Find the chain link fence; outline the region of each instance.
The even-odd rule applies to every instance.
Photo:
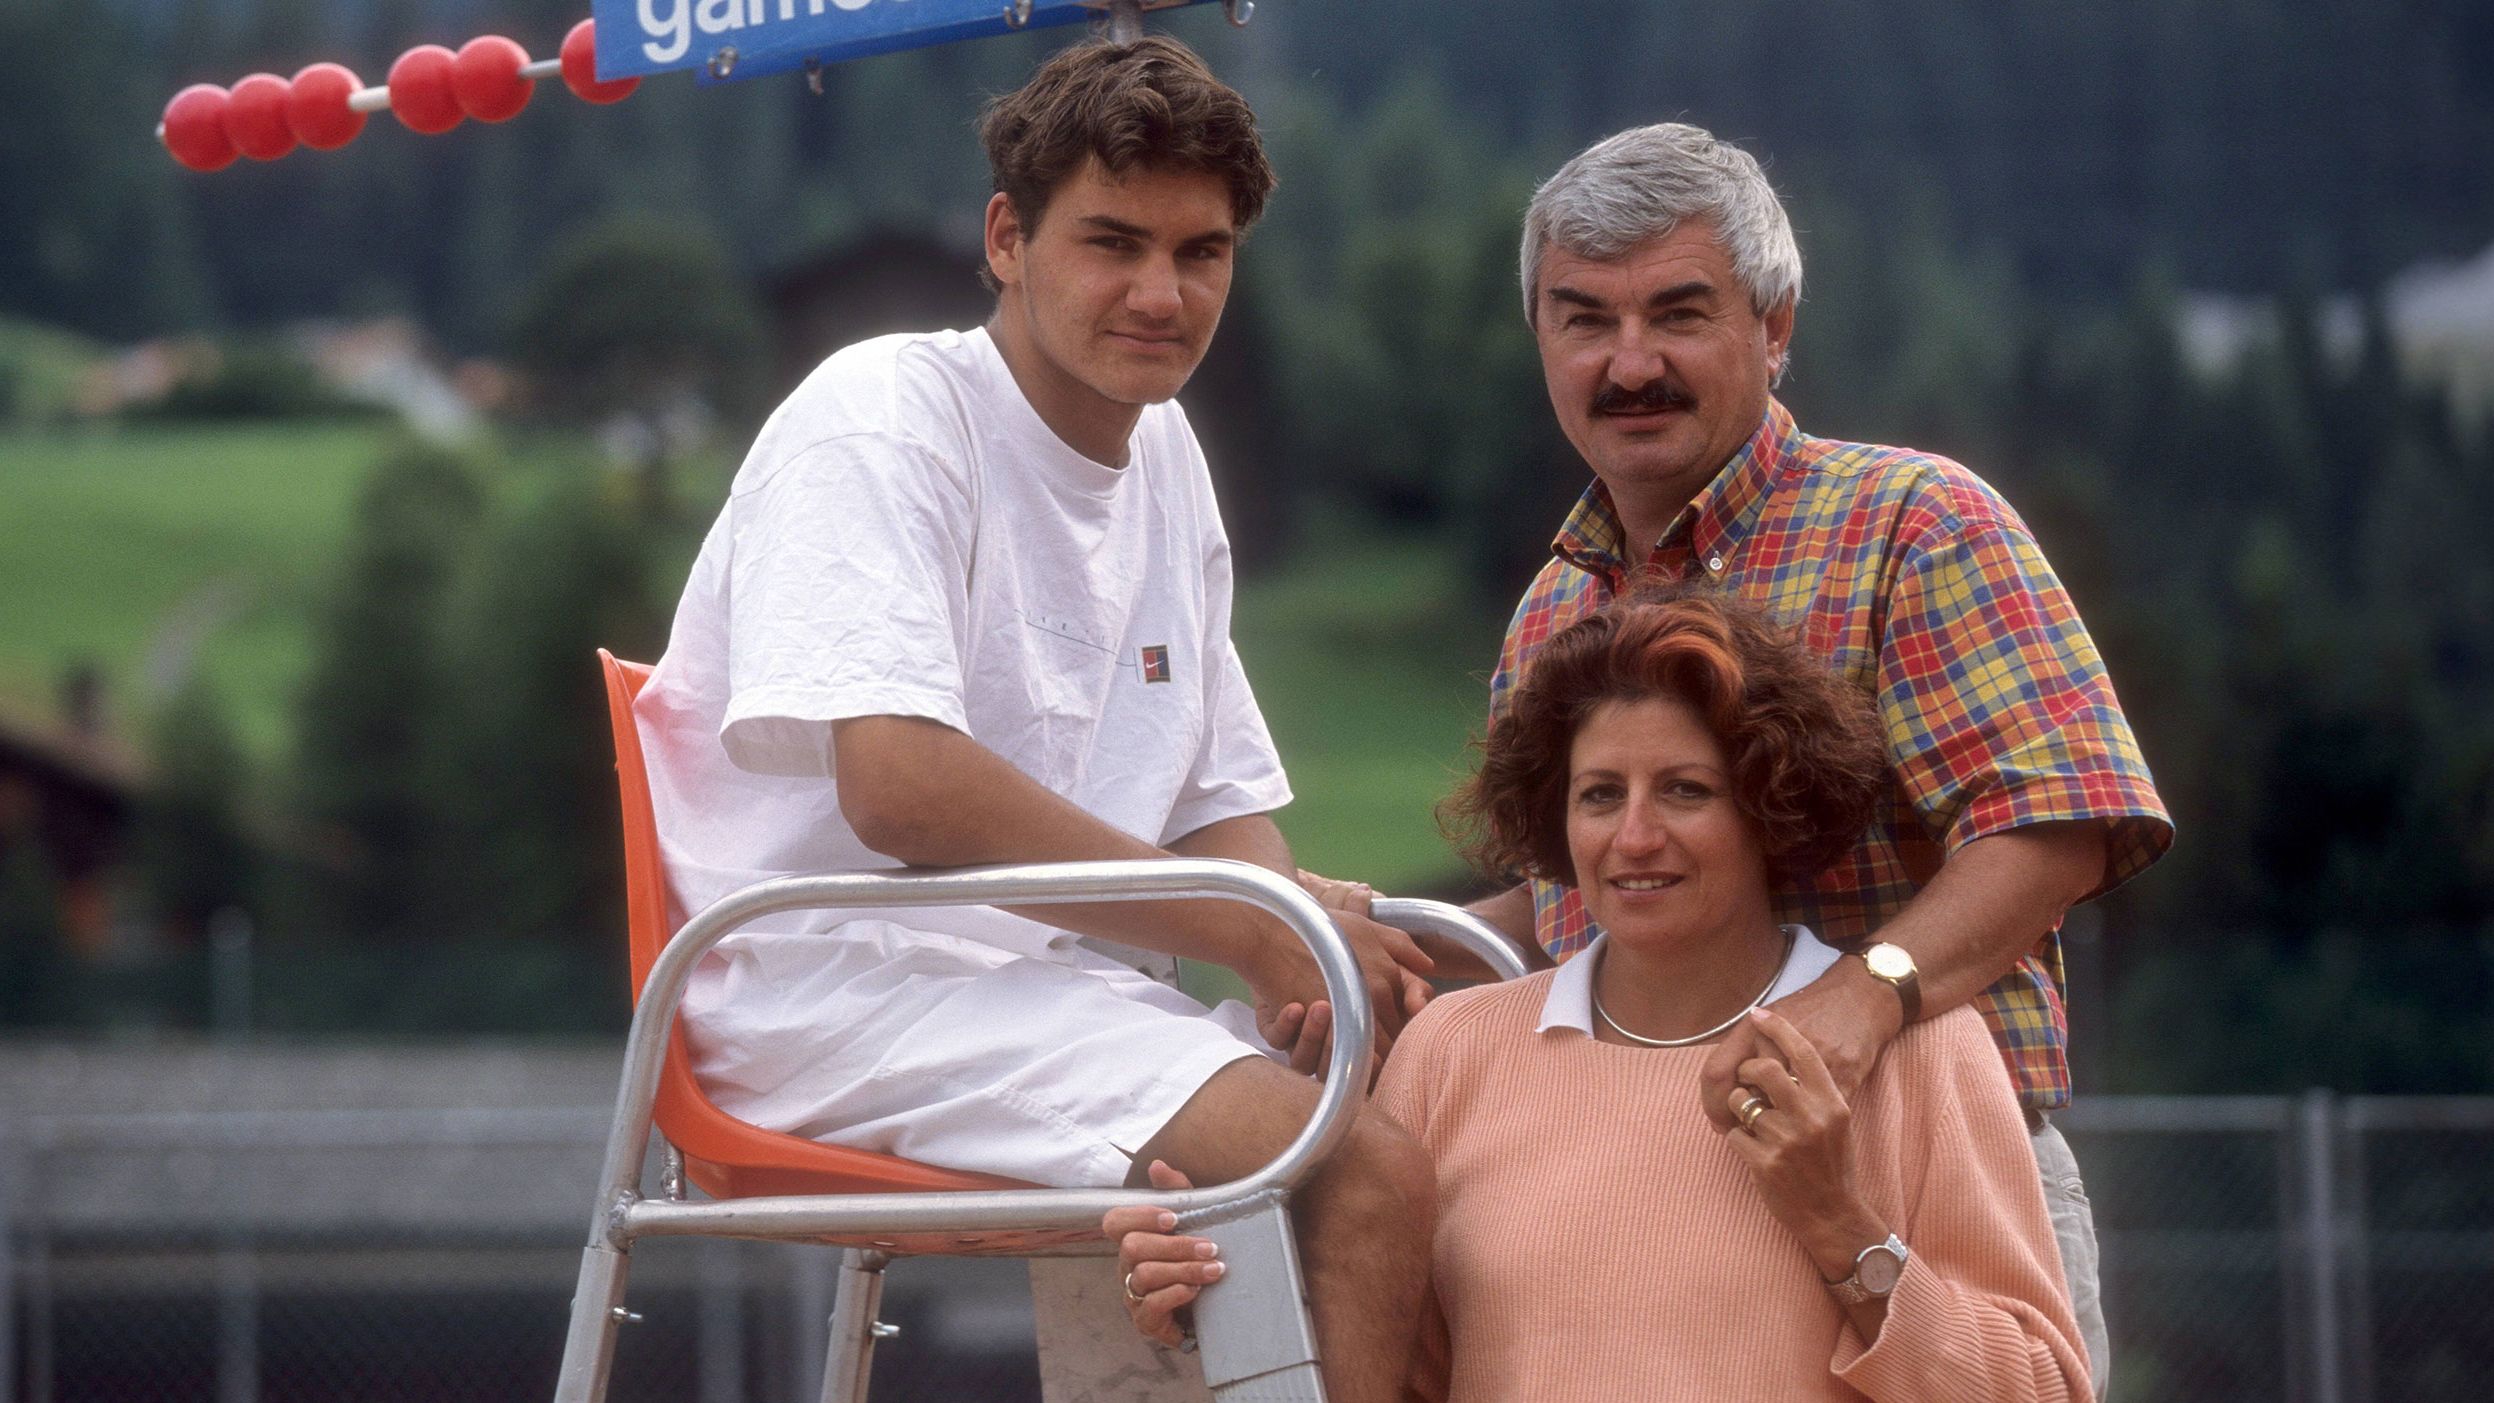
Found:
[[[0,1117],[0,1390],[27,1403],[478,1403],[551,1398],[609,1112],[603,1110],[343,1111]],[[799,1246],[721,1241],[656,1241],[636,1248],[629,1301],[641,1319],[622,1332],[611,1399],[741,1403],[817,1397],[838,1254]],[[1036,1400],[1038,1391],[1026,1273],[1020,1263],[942,1260],[896,1264],[883,1313],[903,1334],[878,1354],[875,1388],[884,1399]]]
[[[2349,1097],[2316,1092],[2300,1097],[2090,1098],[2059,1119],[2080,1157],[2097,1218],[2117,1397],[2123,1400],[2294,1400],[2305,1403],[2483,1399],[2494,1376],[2494,1098]]]
[[[494,1403],[550,1397],[606,1111],[342,1112],[0,1117],[0,1384],[24,1403],[334,1403]],[[2479,1400],[2494,1372],[2494,1099],[2330,1098],[2092,1098],[2064,1117],[2095,1202],[2121,1401]],[[631,1302],[644,1319],[624,1331],[613,1398],[765,1403],[816,1397],[835,1254],[776,1244],[659,1241],[636,1249]],[[1025,1275],[1016,1262],[910,1261],[894,1266],[884,1312],[903,1334],[877,1352],[878,1397],[1016,1403],[1039,1398]]]

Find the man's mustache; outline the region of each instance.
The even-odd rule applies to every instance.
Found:
[[[1592,412],[1597,414],[1651,412],[1688,407],[1694,404],[1693,397],[1667,380],[1657,380],[1633,390],[1610,384],[1598,392],[1592,404]]]

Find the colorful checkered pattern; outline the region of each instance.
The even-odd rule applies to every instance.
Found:
[[[2069,598],[2014,509],[1974,475],[1945,458],[1804,436],[1778,403],[1753,438],[1673,521],[1644,566],[1670,580],[1703,575],[1771,610],[1878,701],[1897,782],[1889,808],[1854,852],[1803,889],[1777,893],[1780,919],[1805,923],[1838,945],[1861,940],[1902,909],[1954,849],[1985,835],[2049,820],[2108,820],[2107,890],[2148,867],[2171,843],[2172,829],[2101,662]],[[1608,492],[1595,482],[1568,518],[1510,625],[1493,686],[1493,716],[1538,647],[1555,632],[1613,599],[1631,573]],[[2070,1100],[2061,951],[2056,930],[1977,1000],[2026,1105],[2056,1109]],[[1584,948],[1596,933],[1574,889],[1535,884],[1538,937],[1561,960]]]

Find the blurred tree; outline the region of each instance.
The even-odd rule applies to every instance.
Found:
[[[2494,169],[2481,159],[2494,135],[2494,31],[2479,0],[2419,0],[2391,8],[2321,0],[2266,6],[2134,0],[2078,8],[2051,0],[1969,5],[1962,0],[1805,0],[1774,7],[1706,5],[1687,0],[1597,0],[1563,6],[1342,5],[1311,9],[1270,32],[1282,70],[1311,75],[1355,108],[1419,68],[1433,72],[1500,141],[1553,138],[1565,149],[1630,124],[1683,116],[1770,155],[1823,157],[1839,173],[1844,200],[1870,219],[1894,213],[1922,170],[1943,181],[1962,229],[2008,252],[2024,284],[2105,301],[2121,293],[2149,241],[2164,240],[2189,284],[2247,291],[2280,287],[2310,250],[2332,283],[2373,283],[2420,256],[2473,251],[2494,227]]]
[[[124,12],[79,0],[15,0],[0,9],[0,51],[44,58],[24,65],[0,90],[0,204],[10,211],[0,222],[0,309],[94,333],[131,337],[205,324],[214,309],[171,162],[136,139],[170,92],[158,92],[155,65],[132,58],[153,52]]]
[[[1243,577],[1273,567],[1293,544],[1304,485],[1297,456],[1285,450],[1279,429],[1282,417],[1274,412],[1275,388],[1267,377],[1278,356],[1257,282],[1243,279],[1233,293],[1212,346],[1182,395],[1182,404],[1205,452],[1237,572]]]
[[[244,831],[240,808],[249,784],[247,767],[216,694],[204,677],[195,677],[169,703],[155,725],[153,770],[138,813],[132,853],[136,879],[154,916],[185,944],[195,944],[206,932],[210,918],[225,908],[251,909],[257,902],[256,854]]]
[[[0,832],[0,1029],[52,1026],[68,1015],[72,1001],[67,983],[73,968],[67,957],[67,933],[57,903],[57,878],[39,840],[29,826]]]
[[[621,931],[620,837],[604,694],[593,651],[603,645],[626,657],[653,657],[663,639],[663,620],[648,598],[643,562],[649,555],[644,521],[583,474],[560,485],[487,534],[472,587],[460,604],[451,656],[462,685],[448,701],[437,771],[455,882],[441,893],[454,904],[449,929],[608,947]],[[583,997],[605,1000],[611,991],[587,990]]]
[[[1463,540],[1468,579],[1480,599],[1504,605],[1541,557],[1547,538],[1516,531],[1519,514],[1552,520],[1584,483],[1583,467],[1559,440],[1548,412],[1515,272],[1518,219],[1531,191],[1530,177],[1470,130],[1435,83],[1419,78],[1397,87],[1358,123],[1337,185],[1314,193],[1317,209],[1293,215],[1303,233],[1332,228],[1335,237],[1260,265],[1263,246],[1249,254],[1252,284],[1274,305],[1290,351],[1276,363],[1277,400],[1291,409],[1285,440],[1306,481],[1388,521],[1448,526]]]
[[[529,167],[537,141],[496,141],[474,151],[461,192],[463,216],[446,230],[450,298],[440,319],[452,344],[469,347],[500,345],[513,324],[513,311],[527,287],[528,260],[523,257],[523,229],[531,222],[527,210],[532,184]]]
[[[557,256],[521,305],[514,336],[515,351],[543,406],[557,415],[587,422],[617,421],[632,426],[644,450],[637,454],[642,510],[656,518],[665,514],[665,468],[671,444],[685,435],[676,422],[688,414],[705,421],[714,412],[741,413],[762,390],[765,346],[759,310],[748,282],[737,275],[718,240],[694,225],[621,220],[605,223],[579,237]]]
[[[1849,206],[1823,176],[1791,180],[1784,196],[1797,227],[1805,232],[1805,295],[1797,311],[1790,369],[1778,391],[1806,430],[1852,441],[1902,442],[1964,460],[1992,478],[2017,479],[2023,452],[2007,441],[2009,394],[2029,305],[2000,252],[1960,247],[1936,190],[1906,173],[1899,183],[1917,194],[1898,197],[1896,209],[1876,215]]]
[[[2032,288],[2103,301],[2119,295],[2143,256],[2167,255],[2182,282],[2240,290],[2272,289],[2300,269],[2334,285],[2369,284],[2419,258],[2472,252],[2494,226],[2494,32],[2475,0],[2425,0],[2384,8],[2311,0],[2275,7],[1906,0],[1880,7],[1816,0],[1766,10],[1663,0],[1603,0],[1560,7],[1324,6],[1233,37],[1212,13],[1175,14],[1163,22],[1251,85],[1273,127],[1303,92],[1345,116],[1309,159],[1286,159],[1283,212],[1332,172],[1328,154],[1421,75],[1453,94],[1484,140],[1540,172],[1596,134],[1664,116],[1689,116],[1786,164],[1824,171],[1840,202],[1876,222],[1943,191],[1957,225]],[[119,336],[224,317],[243,324],[387,306],[413,310],[464,350],[493,346],[492,284],[526,285],[540,255],[590,217],[697,210],[727,233],[733,263],[748,270],[884,220],[970,219],[986,187],[965,131],[983,95],[1008,88],[1069,31],[997,39],[840,65],[817,100],[792,76],[709,87],[671,76],[612,109],[572,103],[548,84],[529,113],[505,127],[414,138],[384,115],[353,149],[189,176],[137,135],[174,87],[338,57],[374,81],[405,46],[501,28],[543,55],[580,11],[575,0],[514,0],[487,26],[470,0],[373,0],[344,8],[305,0],[21,0],[0,10],[0,42],[44,55],[0,101],[0,308]],[[1841,82],[1794,84],[1794,72],[1839,73]],[[1415,182],[1441,169],[1429,160],[1395,175]]]
[[[444,614],[485,505],[467,460],[439,447],[409,443],[380,463],[358,502],[355,528],[336,585],[316,624],[315,652],[298,713],[294,805],[319,855],[307,891],[313,928],[320,934],[358,940],[405,941],[432,934],[434,879],[441,846],[441,787],[459,777],[437,772],[437,736],[470,680],[454,675],[444,645]]]

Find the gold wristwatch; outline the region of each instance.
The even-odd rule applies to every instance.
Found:
[[[1828,1283],[1828,1289],[1842,1305],[1850,1306],[1888,1297],[1895,1288],[1910,1254],[1904,1243],[1892,1232],[1884,1241],[1866,1248],[1856,1257],[1854,1273],[1843,1281]]]
[[[1900,946],[1885,942],[1876,942],[1863,947],[1858,953],[1872,976],[1890,985],[1896,992],[1902,1005],[1904,1025],[1915,1023],[1919,1015],[1920,996],[1918,970],[1910,953]]]

